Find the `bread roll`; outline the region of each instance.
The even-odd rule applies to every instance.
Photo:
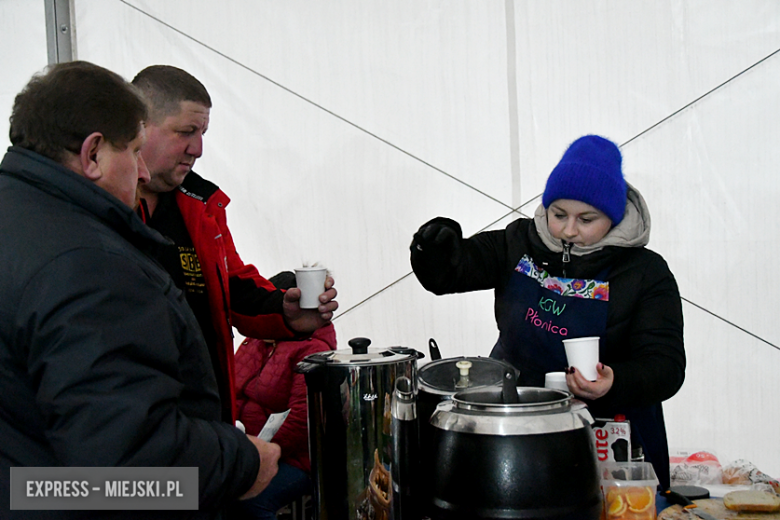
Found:
[[[733,491],[726,494],[723,499],[725,507],[731,510],[742,512],[773,512],[780,511],[780,496],[770,492],[754,490],[742,490],[738,491]]]

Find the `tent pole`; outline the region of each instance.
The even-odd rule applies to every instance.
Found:
[[[57,63],[68,62],[76,59],[75,24],[72,16],[73,10],[73,0],[44,0],[45,6],[46,26],[48,61],[49,65]]]

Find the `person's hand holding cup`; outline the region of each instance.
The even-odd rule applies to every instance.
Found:
[[[310,334],[319,328],[330,323],[334,313],[338,308],[338,303],[335,299],[337,292],[334,286],[334,281],[325,267],[304,267],[295,269],[296,286],[286,290],[283,301],[283,312],[286,325],[293,331],[300,335]]]
[[[312,267],[303,267],[295,269],[296,285],[301,291],[301,295],[299,303],[301,309],[317,309],[321,303],[319,297],[325,290],[325,284],[327,273],[326,267],[314,266]]]
[[[566,354],[568,365],[575,368],[582,374],[584,378],[590,381],[596,381],[598,377],[597,365],[599,364],[599,337],[584,337],[580,338],[564,339],[563,342]]]

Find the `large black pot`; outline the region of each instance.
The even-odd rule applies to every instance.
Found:
[[[508,404],[500,389],[479,389],[460,392],[438,406],[430,421],[433,428],[432,448],[423,453],[424,461],[433,472],[428,482],[432,496],[431,517],[437,520],[493,519],[598,520],[601,512],[601,499],[597,461],[591,429],[592,419],[584,404],[572,398],[571,393],[550,389],[517,387],[518,399],[516,404]]]
[[[439,404],[450,400],[457,392],[469,389],[501,389],[508,374],[512,381],[516,380],[516,370],[507,362],[485,357],[465,357],[461,356],[434,360],[418,368],[418,383],[419,391],[417,405],[417,412],[419,419],[419,441],[421,454],[429,453],[433,446],[432,437],[435,429],[428,422]],[[430,482],[433,476],[433,465],[437,463],[429,457],[423,456],[420,461],[420,469],[419,488],[417,494],[423,512],[430,515],[431,502],[432,498]],[[463,374],[459,365],[467,364],[467,369]]]

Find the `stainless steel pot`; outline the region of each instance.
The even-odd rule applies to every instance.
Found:
[[[405,520],[415,518],[414,485],[419,437],[416,405],[418,392],[417,379],[417,359],[423,355],[413,349],[403,347],[369,348],[370,340],[362,337],[348,341],[352,350],[339,350],[309,355],[298,365],[297,371],[305,374],[308,403],[309,442],[314,490],[315,518],[321,520]]]
[[[506,405],[506,397],[499,388],[467,390],[455,394],[452,399],[439,404],[430,421],[433,428],[432,448],[423,454],[434,471],[429,481],[433,498],[431,517],[438,520],[463,519],[569,519],[597,520],[602,510],[596,457],[591,426],[593,420],[583,403],[574,399],[570,393],[551,389],[519,387],[517,391],[517,403]]]

